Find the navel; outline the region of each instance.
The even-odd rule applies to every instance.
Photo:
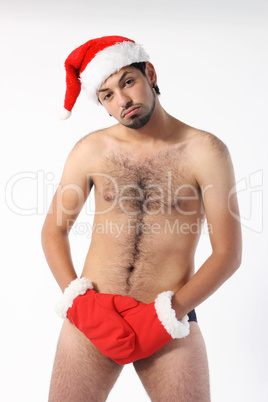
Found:
[[[131,281],[130,283],[131,278],[131,274],[134,270],[134,266],[132,265],[128,267],[128,270],[129,274],[126,280],[126,282],[127,286],[131,287]]]
[[[130,266],[128,269],[130,273],[133,272],[134,268],[135,270],[134,266]]]

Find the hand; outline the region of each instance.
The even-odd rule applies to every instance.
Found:
[[[57,306],[57,311],[60,316],[64,318],[68,318],[77,328],[85,334],[98,349],[102,353],[120,364],[127,364],[149,356],[157,351],[172,339],[184,337],[189,334],[189,329],[188,316],[183,317],[179,322],[177,319],[175,313],[171,306],[171,299],[174,293],[169,291],[159,294],[154,303],[146,304],[138,301],[132,297],[99,293],[94,290],[90,280],[84,278],[73,280],[65,291],[60,301]]]
[[[180,320],[177,320],[175,313],[171,306],[171,300],[174,292],[166,291],[158,295],[154,303],[146,304],[139,302],[131,297],[119,296],[114,300],[117,310],[134,331],[136,336],[135,349],[130,355],[125,358],[119,358],[113,359],[120,364],[125,364],[150,356],[161,348],[172,339],[186,337],[189,333],[189,324],[187,315]]]
[[[98,293],[94,290],[90,280],[85,278],[82,278],[73,280],[65,290],[56,308],[57,313],[63,318],[68,318],[78,329],[84,333],[97,348],[100,352],[114,360],[127,358],[132,353],[135,348],[135,333],[129,325],[121,316],[116,309],[115,305],[115,301],[118,295],[104,294]]]

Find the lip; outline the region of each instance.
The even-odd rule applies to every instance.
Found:
[[[124,112],[123,116],[124,118],[128,118],[135,114],[140,108],[138,107],[133,107]]]

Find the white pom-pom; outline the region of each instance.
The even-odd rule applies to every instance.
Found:
[[[68,119],[71,115],[71,112],[66,109],[63,107],[60,112],[59,114],[59,118],[60,120],[64,120]]]

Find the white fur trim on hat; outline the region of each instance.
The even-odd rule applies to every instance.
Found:
[[[125,41],[108,47],[97,53],[96,55],[86,67],[84,71],[80,73],[80,78],[83,88],[86,92],[88,97],[94,100],[98,103],[96,92],[109,76],[117,72],[122,68],[136,62],[145,62],[149,60],[149,56],[145,51],[140,44],[134,43],[129,41]]]
[[[175,310],[171,306],[171,300],[174,294],[172,291],[167,291],[160,293],[157,297],[155,301],[155,308],[159,319],[162,324],[166,330],[171,336],[173,338],[179,338],[186,337],[189,333],[189,328],[188,315],[184,316],[180,321],[176,317]]]
[[[88,289],[93,289],[93,286],[90,280],[82,277],[83,278],[78,278],[72,281],[65,290],[55,308],[56,311],[58,315],[62,318],[66,318],[67,316],[67,312],[70,307],[72,307],[73,301],[77,296],[85,294]]]

